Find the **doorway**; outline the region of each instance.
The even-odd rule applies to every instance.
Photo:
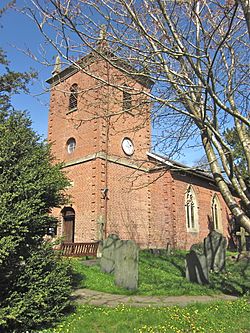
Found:
[[[67,243],[72,243],[74,242],[74,238],[75,220],[75,212],[73,208],[69,207],[65,207],[62,211],[63,221],[63,234],[64,242]]]

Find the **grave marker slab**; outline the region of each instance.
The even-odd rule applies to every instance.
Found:
[[[118,235],[112,234],[108,236],[108,238],[103,241],[102,255],[101,258],[100,263],[101,271],[105,272],[106,273],[113,273],[115,268],[115,252],[116,244],[119,239]]]
[[[225,237],[221,234],[214,230],[213,231],[209,233],[207,237],[204,240],[204,252],[207,259],[208,267],[208,269],[213,271],[218,272],[222,271],[225,267],[226,257],[226,252],[227,242]]]
[[[195,244],[190,248],[190,252],[186,255],[186,277],[190,282],[194,282],[202,285],[204,284],[208,284],[209,282],[208,268],[207,259],[204,253],[204,248],[202,243],[198,243],[200,244]]]
[[[131,290],[136,290],[138,287],[138,267],[139,251],[138,247],[134,241],[130,240],[119,240],[116,242],[115,255],[115,268],[114,272],[115,278],[115,283],[117,286],[125,288]]]

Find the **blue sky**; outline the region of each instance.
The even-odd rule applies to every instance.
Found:
[[[27,110],[31,117],[34,130],[45,138],[47,137],[47,128],[49,93],[44,91],[50,87],[45,82],[45,80],[50,77],[51,69],[33,60],[21,51],[28,48],[35,54],[39,54],[40,47],[43,43],[40,33],[31,21],[31,20],[23,15],[12,10],[8,10],[1,18],[0,41],[0,45],[7,54],[11,69],[22,72],[27,71],[32,68],[38,72],[38,79],[33,81],[33,85],[30,86],[30,95],[22,93],[13,97],[13,105],[20,110]],[[17,2],[21,4],[22,0]],[[2,2],[6,4],[5,0]]]

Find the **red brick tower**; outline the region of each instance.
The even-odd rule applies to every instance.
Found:
[[[48,136],[56,160],[64,162],[64,170],[72,183],[68,191],[71,196],[71,203],[67,206],[53,212],[61,218],[57,234],[64,236],[65,241],[72,242],[94,241],[104,238],[111,233],[117,233],[122,239],[134,239],[140,246],[145,247],[149,245],[150,212],[150,191],[148,186],[149,178],[147,171],[146,153],[150,148],[150,132],[149,105],[142,91],[149,91],[150,83],[144,80],[138,75],[131,77],[126,74],[127,64],[115,59],[116,63],[121,70],[117,69],[101,57],[90,54],[78,62],[78,68],[74,65],[60,71],[58,60],[52,77],[47,81],[51,86],[51,94]]]

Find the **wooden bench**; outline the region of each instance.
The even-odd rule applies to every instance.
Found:
[[[72,257],[80,257],[87,256],[85,257],[91,256],[96,257],[99,243],[97,242],[95,243],[62,243],[61,246],[60,250],[63,256]]]

